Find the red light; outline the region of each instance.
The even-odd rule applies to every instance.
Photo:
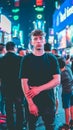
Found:
[[[14,3],[14,6],[19,7],[19,1],[18,1]]]
[[[19,7],[20,0],[14,0],[14,6]]]
[[[43,4],[43,0],[36,0],[36,5],[38,6],[42,6]]]

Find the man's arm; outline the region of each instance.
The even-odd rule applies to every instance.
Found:
[[[27,94],[29,90],[28,81],[28,79],[23,78],[21,79],[22,89],[28,103],[29,112],[34,115],[37,116],[38,116],[38,109],[36,105],[34,103],[31,97],[28,97]]]
[[[21,78],[22,89],[28,103],[29,104],[33,104],[33,102],[32,98],[28,98],[27,95],[27,93],[29,89],[28,83],[28,79],[23,78],[22,80]]]
[[[53,75],[53,79],[47,83],[37,87],[38,86],[31,87],[31,90],[28,91],[27,96],[32,98],[37,95],[41,92],[45,90],[48,90],[53,88],[57,86],[58,85],[60,85],[60,74],[55,74],[57,75]]]
[[[58,85],[60,85],[60,74],[55,74],[57,75],[53,75],[53,79],[47,83],[43,85],[40,86],[40,93],[42,91],[51,89],[57,86]]]

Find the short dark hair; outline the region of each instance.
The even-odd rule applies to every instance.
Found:
[[[57,55],[58,51],[55,47],[54,49],[52,49]]]
[[[25,50],[26,50],[26,48],[20,47],[19,47],[17,52],[19,53],[20,51]]]
[[[64,58],[60,57],[61,58],[58,58],[59,65],[61,69],[65,67],[66,64]]]
[[[30,34],[30,36],[45,36],[46,35],[45,32],[41,31],[43,30],[35,29],[37,30],[33,30]]]
[[[44,50],[47,51],[51,51],[51,44],[50,43],[46,43],[44,46]]]
[[[70,55],[68,55],[70,54],[66,55],[66,60],[70,59]]]
[[[15,43],[11,41],[10,41],[6,43],[6,49],[7,51],[12,50],[14,50],[15,47]]]

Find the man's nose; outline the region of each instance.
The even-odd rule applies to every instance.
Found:
[[[40,42],[41,41],[38,37],[37,41]]]

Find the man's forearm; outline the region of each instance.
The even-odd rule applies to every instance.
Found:
[[[32,98],[29,98],[27,94],[28,90],[29,92],[29,87],[27,83],[29,81],[27,79],[23,79],[21,80],[22,86],[22,88],[24,95],[25,96],[28,103],[29,104],[33,104],[33,102]]]
[[[24,93],[24,94],[29,105],[32,105],[33,103],[33,102],[32,98],[27,96],[28,95]]]
[[[55,87],[60,84],[60,75],[58,75],[58,78],[53,78],[52,80],[45,84],[38,87],[39,91],[41,92],[45,90],[48,90]]]

